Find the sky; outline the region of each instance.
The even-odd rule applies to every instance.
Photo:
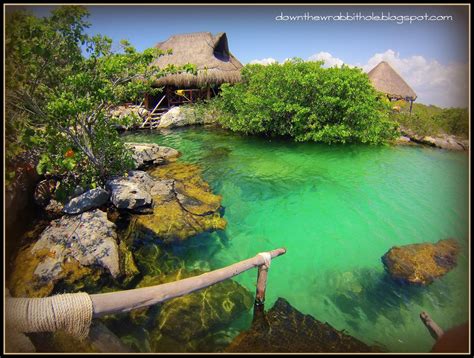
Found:
[[[230,50],[243,64],[282,62],[289,58],[298,57],[307,60],[325,60],[326,66],[346,64],[361,67],[367,72],[382,60],[389,62],[418,95],[417,102],[445,107],[468,107],[469,50],[469,10],[467,6],[380,6],[366,5],[326,6],[305,4],[297,6],[280,5],[260,6],[241,5],[237,6],[210,5],[192,6],[112,5],[86,5],[90,12],[88,20],[91,24],[87,32],[91,34],[99,33],[110,37],[117,42],[121,39],[128,39],[139,51],[150,47],[174,34],[204,31],[214,33],[226,31]],[[27,6],[36,16],[48,16],[52,6]],[[426,21],[425,14],[429,16],[450,16],[446,20]],[[391,16],[392,20],[376,21],[369,16]],[[401,19],[402,16],[420,17],[417,20]],[[352,16],[352,20],[336,17],[339,15]],[[316,16],[334,16],[324,21]],[[300,17],[292,20],[290,16]],[[7,12],[14,7],[8,6]]]

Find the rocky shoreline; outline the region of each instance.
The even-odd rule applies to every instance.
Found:
[[[226,222],[220,215],[221,197],[212,193],[208,184],[201,179],[199,169],[183,163],[177,164],[173,163],[179,156],[179,152],[171,148],[150,144],[126,143],[132,151],[136,169],[121,177],[110,178],[106,183],[105,188],[95,188],[80,194],[69,200],[63,207],[60,203],[55,203],[54,215],[49,213],[50,218],[54,218],[34,242],[22,248],[16,258],[9,285],[10,292],[16,297],[44,297],[52,294],[58,284],[74,285],[86,279],[93,285],[105,276],[113,280],[128,281],[137,271],[129,245],[119,239],[117,226],[114,222],[122,214],[136,217],[134,228],[136,236],[166,243],[173,243],[184,240],[201,232],[225,228]],[[156,167],[157,176],[139,169]],[[45,211],[51,210],[51,202],[45,206]],[[113,215],[117,210],[119,215]],[[73,291],[75,286],[69,286]]]
[[[405,128],[400,128],[400,137],[395,140],[395,144],[400,145],[423,145],[427,146],[434,147],[441,149],[457,151],[469,151],[469,140],[452,135],[445,134],[431,135],[428,136],[424,135],[418,135],[413,131],[409,129]]]

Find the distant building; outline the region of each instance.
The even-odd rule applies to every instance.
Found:
[[[375,89],[387,95],[390,100],[404,100],[410,103],[410,113],[412,108],[412,103],[416,100],[417,96],[415,92],[393,68],[386,62],[382,61],[369,72],[368,75],[371,82]]]

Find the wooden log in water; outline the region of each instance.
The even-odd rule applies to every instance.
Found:
[[[182,296],[207,287],[235,276],[254,267],[264,265],[265,261],[263,255],[256,255],[255,257],[242,261],[226,267],[197,276],[173,282],[160,285],[129,290],[90,295],[93,306],[93,317],[99,317],[104,315],[123,312],[127,312],[135,309],[149,306]],[[268,252],[272,259],[286,253],[286,249],[280,248]]]

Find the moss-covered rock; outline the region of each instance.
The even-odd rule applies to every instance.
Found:
[[[285,299],[279,298],[271,309],[265,315],[255,319],[250,330],[240,333],[227,348],[225,352],[234,353],[238,352],[267,353],[310,353],[359,352],[374,352],[379,350],[374,347],[370,347],[357,339],[343,332],[335,329],[327,323],[322,323],[311,316],[303,314],[291,306]]]
[[[119,245],[120,259],[120,270],[123,277],[123,285],[127,285],[140,273],[137,267],[132,253],[127,246],[127,244],[122,240]]]
[[[393,247],[382,257],[382,261],[392,278],[403,283],[423,285],[427,285],[433,282],[433,280],[444,275],[456,266],[457,255],[459,252],[459,245],[456,240],[452,239],[441,240],[434,244],[430,243],[424,243]]]
[[[231,279],[190,294],[169,301],[164,303],[161,308],[160,314],[157,319],[156,331],[160,333],[181,342],[187,342],[197,338],[201,338],[229,324],[241,314],[249,310],[253,302],[252,295],[243,287]]]
[[[222,198],[218,195],[213,194],[208,184],[202,179],[200,170],[197,165],[176,162],[158,167],[151,172],[152,176],[159,180],[152,188],[153,208],[153,213],[149,215],[140,215],[137,221],[137,229],[147,237],[159,239],[166,243],[181,241],[205,231],[212,230],[225,229],[226,222],[219,213]]]
[[[131,320],[136,325],[150,327],[150,345],[153,352],[172,352],[197,351],[203,340],[223,339],[217,333],[242,315],[249,311],[253,303],[253,295],[245,288],[233,280],[227,280],[220,283],[187,295],[170,300],[156,307],[135,310],[130,313]],[[158,276],[145,276],[137,287],[145,287],[163,284],[202,274],[202,270],[187,271],[183,269],[179,269],[169,274]]]
[[[38,240],[34,243],[23,247],[18,253],[15,259],[9,281],[9,288],[14,297],[45,297],[53,293],[57,289],[62,291],[73,292],[84,289],[95,293],[101,285],[114,278],[128,282],[138,273],[132,254],[125,243],[117,245],[116,225],[107,220],[106,214],[98,209],[75,216],[66,216],[51,223],[41,234]]]

